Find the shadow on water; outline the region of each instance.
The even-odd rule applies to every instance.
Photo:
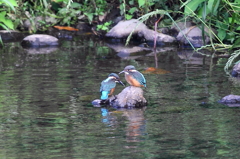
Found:
[[[140,45],[129,46],[126,48],[122,45],[102,41],[90,35],[74,37],[70,40],[62,40],[62,45],[58,48],[42,53],[42,50],[25,50],[17,42],[7,43],[0,51],[0,100],[1,106],[0,123],[0,158],[26,159],[39,158],[59,158],[63,159],[80,158],[159,158],[240,158],[238,139],[240,135],[239,109],[227,107],[216,102],[223,97],[231,93],[239,94],[239,89],[228,78],[223,71],[225,59],[212,58],[205,55],[197,54],[188,49],[182,49],[175,46],[159,46],[154,54],[151,48]],[[134,65],[139,71],[143,72],[147,82],[147,88],[144,88],[144,94],[149,103],[147,107],[140,109],[116,109],[109,107],[96,108],[91,105],[91,101],[100,97],[99,89],[100,83],[111,72],[119,73],[128,64]],[[122,88],[119,84],[114,92],[118,95]],[[128,53],[134,49],[140,49],[140,52]],[[212,54],[207,51],[203,54]],[[121,75],[122,82],[125,78]]]

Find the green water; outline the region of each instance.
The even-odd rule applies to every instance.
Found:
[[[63,41],[61,47],[52,53],[44,54],[30,54],[17,43],[7,43],[0,51],[0,159],[94,159],[99,158],[140,159],[207,158],[222,159],[240,158],[240,143],[239,139],[240,133],[239,108],[230,108],[216,102],[224,96],[239,93],[238,88],[224,73],[223,68],[225,59],[213,59],[206,57],[197,56],[191,59],[192,64],[182,58],[182,50],[176,47],[157,53],[157,63],[154,55],[145,53],[135,54],[129,58],[120,58],[114,50],[108,47],[105,42],[89,37],[78,37],[70,41]],[[99,91],[100,83],[110,72],[120,72],[125,66],[131,64],[141,71],[147,67],[157,67],[171,72],[166,74],[144,74],[147,81],[147,88],[144,88],[144,95],[148,102],[148,106],[141,109],[124,109],[118,110],[108,107],[98,108],[91,106],[91,101],[100,97]],[[124,88],[118,84],[115,94],[119,93]],[[125,83],[124,76],[120,76]]]

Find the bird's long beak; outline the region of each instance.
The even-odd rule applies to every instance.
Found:
[[[124,83],[122,81],[118,80],[119,83],[125,87]]]
[[[124,69],[123,71],[119,72],[119,74],[124,73],[125,73]]]

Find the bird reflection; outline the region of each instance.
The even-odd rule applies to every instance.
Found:
[[[145,108],[139,109],[119,109],[114,111],[110,111],[106,108],[101,108],[102,120],[103,123],[112,128],[111,131],[115,131],[120,132],[122,128],[118,125],[124,124],[126,124],[126,125],[124,132],[125,132],[124,136],[126,136],[126,141],[129,142],[137,142],[141,141],[144,137],[146,133],[145,130],[146,125],[144,116],[144,112]],[[124,147],[129,148],[134,148],[136,147],[132,145],[130,146],[127,145]],[[127,125],[126,122],[126,120],[121,120],[124,118],[123,117],[128,120]]]

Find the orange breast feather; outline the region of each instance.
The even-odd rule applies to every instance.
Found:
[[[140,87],[144,87],[144,86],[140,84],[137,80],[130,75],[125,75],[125,78],[128,83],[133,86]]]

